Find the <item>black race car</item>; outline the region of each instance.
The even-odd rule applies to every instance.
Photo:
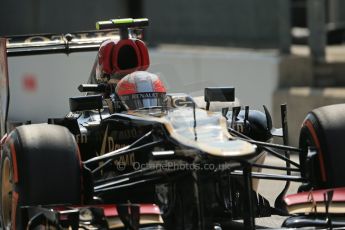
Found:
[[[234,87],[206,88],[204,97],[206,108],[200,108],[194,99],[186,94],[166,94],[161,104],[131,108],[126,104],[117,89],[124,75],[146,70],[149,64],[147,49],[139,39],[139,29],[149,24],[147,19],[123,19],[98,22],[98,29],[114,30],[119,37],[112,48],[112,61],[115,75],[120,81],[101,81],[97,75],[97,58],[87,85],[82,83],[78,88],[85,96],[69,98],[71,113],[62,118],[49,118],[45,124],[24,124],[11,129],[7,121],[9,96],[6,56],[97,50],[103,39],[91,37],[94,32],[88,32],[91,38],[77,40],[78,34],[66,34],[59,40],[37,44],[19,42],[23,37],[14,37],[6,50],[6,41],[1,39],[1,79],[3,83],[1,87],[1,201],[0,206],[2,228],[17,229],[43,227],[55,229],[205,229],[256,228],[255,218],[278,214],[282,215],[299,214],[286,219],[284,227],[326,226],[344,226],[344,218],[337,214],[345,212],[342,207],[343,193],[341,189],[310,192],[314,190],[345,186],[345,181],[341,176],[342,145],[339,139],[345,119],[341,115],[345,105],[339,105],[317,109],[309,114],[302,128],[299,148],[271,143],[273,136],[281,137],[287,145],[286,106],[282,105],[282,129],[273,129],[271,116],[265,107],[264,113],[239,106],[225,107],[218,111],[209,111],[210,105],[213,101],[229,102],[234,101]],[[288,185],[278,197],[273,208],[263,196],[257,194],[251,178],[305,182],[299,189],[303,193],[284,198]],[[263,165],[262,160],[269,153],[287,162],[285,167]],[[260,168],[268,168],[287,172],[285,174],[265,174],[260,172]],[[299,152],[300,164],[289,160],[289,152]],[[325,207],[312,212],[307,209],[318,205]],[[338,203],[335,208],[332,203],[333,192]],[[315,199],[310,199],[308,194],[315,194]],[[320,199],[321,194],[326,194],[324,200]],[[301,172],[297,176],[291,172]]]

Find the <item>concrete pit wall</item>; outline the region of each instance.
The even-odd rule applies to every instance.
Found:
[[[151,66],[149,71],[159,73],[166,84],[169,92],[184,92],[196,96],[203,95],[203,89],[208,86],[236,86],[236,94],[242,105],[249,105],[253,108],[262,109],[263,103],[272,108],[272,95],[277,86],[279,56],[274,52],[257,52],[249,50],[243,50],[219,48],[181,46],[165,47],[150,49]],[[87,81],[96,53],[92,52],[89,53],[78,53],[67,56],[62,54],[19,57],[9,57],[9,70],[11,97],[9,119],[13,121],[22,121],[31,120],[35,122],[46,122],[48,117],[62,117],[69,111],[68,98],[74,96],[82,95],[77,90],[78,85]]]

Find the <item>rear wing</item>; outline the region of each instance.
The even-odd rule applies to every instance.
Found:
[[[83,52],[98,51],[100,45],[104,40],[111,39],[118,40],[130,37],[137,38],[142,38],[142,28],[148,26],[148,19],[144,18],[140,19],[134,19],[128,18],[126,19],[114,19],[106,21],[101,21],[96,23],[97,30],[76,32],[63,34],[37,34],[14,36],[0,37],[0,135],[1,133],[0,139],[8,130],[7,124],[9,113],[9,101],[10,95],[8,70],[8,57],[49,54],[68,54],[76,52]]]
[[[72,33],[62,34],[39,34],[31,35],[11,36],[7,37],[7,53],[9,57],[14,56],[19,56],[40,54],[44,54],[63,53],[68,54],[74,52],[80,52],[97,51],[101,42],[107,39],[120,39],[119,31],[113,30],[97,30],[93,31],[89,31]]]
[[[9,90],[8,61],[8,57],[23,56],[33,55],[52,54],[62,53],[67,55],[74,52],[82,52],[97,51],[102,42],[107,39],[120,39],[119,30],[111,30],[104,30],[79,32],[64,34],[39,34],[27,35],[0,37],[0,139],[8,130],[8,121],[10,95]]]
[[[73,52],[92,51],[97,51],[101,42],[107,39],[124,39],[130,37],[137,37],[141,38],[142,34],[142,28],[148,26],[148,18],[142,18],[136,19],[128,18],[122,19],[113,19],[106,21],[100,21],[96,23],[96,30],[62,34],[38,34],[32,35],[10,36],[7,37],[7,52],[8,56],[19,56],[41,54],[63,53],[68,54]]]

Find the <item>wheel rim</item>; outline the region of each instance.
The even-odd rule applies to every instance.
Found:
[[[12,200],[13,184],[13,180],[12,169],[11,164],[9,158],[5,158],[3,164],[2,172],[2,176],[1,195],[2,193],[1,202],[2,210],[1,212],[4,229],[10,229],[11,224],[12,206]]]

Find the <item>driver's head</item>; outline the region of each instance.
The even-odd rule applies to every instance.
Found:
[[[165,100],[166,92],[165,86],[158,76],[154,74],[144,71],[137,71],[127,75],[119,81],[116,87],[116,92],[122,102],[129,110],[133,110],[145,108],[159,107],[163,106]]]

